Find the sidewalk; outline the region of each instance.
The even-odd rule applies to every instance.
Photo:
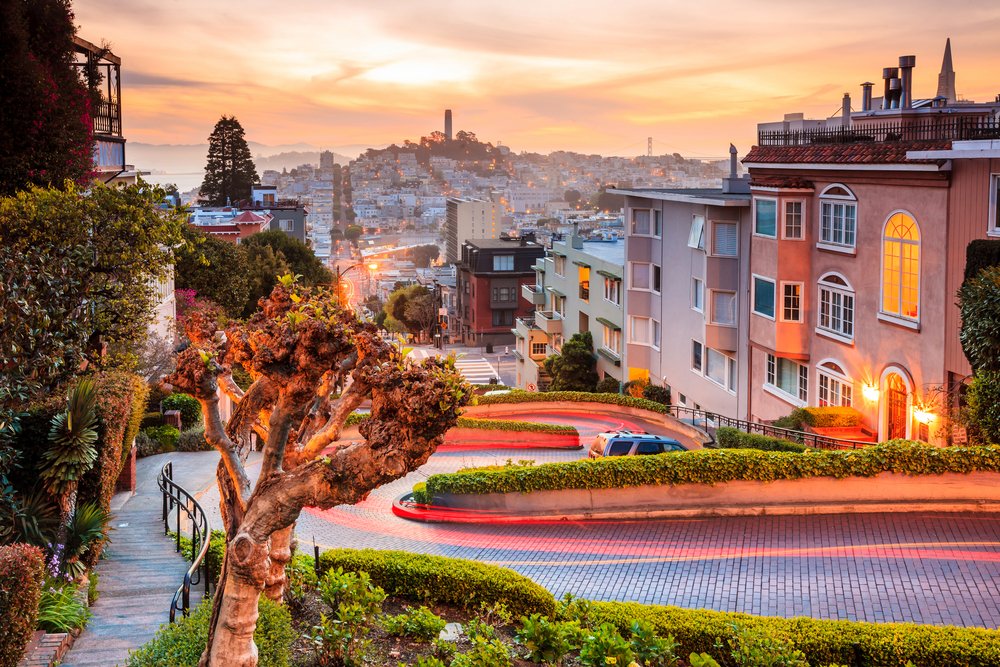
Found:
[[[174,479],[193,494],[215,482],[215,472],[219,457],[216,452],[162,454],[137,460],[137,491],[132,497],[121,493],[112,500],[113,515],[111,541],[105,552],[105,558],[97,565],[99,598],[91,609],[92,615],[87,627],[61,662],[61,667],[108,667],[124,664],[130,652],[150,640],[161,625],[167,622],[172,596],[182,582],[189,565],[175,550],[175,544],[164,536],[161,518],[162,498],[156,479],[166,461],[174,461]],[[203,589],[199,587],[192,590],[192,606],[200,601]]]

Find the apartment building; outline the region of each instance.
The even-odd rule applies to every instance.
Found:
[[[624,361],[627,380],[646,379],[653,383],[671,387],[672,403],[738,418],[746,418],[748,302],[747,295],[750,241],[749,213],[750,203],[749,182],[737,175],[736,149],[731,147],[731,174],[718,189],[617,189],[609,192],[625,195],[626,235],[624,272],[626,276]]]
[[[469,239],[495,239],[499,238],[500,208],[498,204],[488,200],[469,198],[447,198],[446,206],[445,237],[446,241],[445,254],[445,261],[449,263],[458,262],[462,257],[462,247]]]
[[[545,391],[551,379],[543,367],[545,357],[560,352],[563,342],[579,332],[591,331],[593,338],[599,376],[622,380],[623,276],[625,245],[623,240],[587,240],[574,231],[567,240],[554,242],[548,256],[539,259],[534,266],[535,282],[521,286],[522,296],[535,306],[533,313],[517,318],[513,332],[516,338],[516,381],[519,388]]]
[[[471,239],[462,244],[460,261],[457,268],[456,293],[456,308],[457,320],[455,333],[463,344],[479,346],[510,345],[514,343],[512,331],[516,318],[528,316],[533,309],[532,302],[522,296],[522,285],[532,285],[535,280],[534,263],[543,257],[545,252],[543,247],[527,239]]]
[[[897,67],[883,69],[884,95],[873,99],[871,83],[863,84],[861,110],[852,113],[849,96],[836,123],[820,123],[798,129],[760,127],[758,142],[743,161],[752,178],[749,341],[751,352],[748,413],[753,419],[768,420],[782,416],[799,406],[851,406],[860,412],[864,425],[855,436],[876,439],[913,438],[938,443],[948,442],[952,434],[942,413],[971,372],[958,340],[960,321],[955,296],[963,278],[966,249],[970,240],[1000,235],[997,207],[1000,189],[1000,101],[982,104],[954,100],[954,73],[948,90],[932,99],[915,99],[913,88],[914,56],[902,56]],[[944,62],[950,70],[950,52]]]

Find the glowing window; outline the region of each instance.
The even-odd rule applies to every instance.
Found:
[[[905,213],[896,213],[890,217],[886,224],[883,239],[882,278],[882,312],[915,321],[919,319],[920,256],[920,234],[918,225],[914,219]]]

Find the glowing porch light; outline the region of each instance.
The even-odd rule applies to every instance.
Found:
[[[879,388],[875,385],[870,383],[865,383],[862,388],[862,393],[865,400],[871,402],[876,402],[879,400],[880,392]]]
[[[929,424],[935,421],[937,417],[934,413],[924,409],[915,407],[913,410],[913,417],[922,424]]]

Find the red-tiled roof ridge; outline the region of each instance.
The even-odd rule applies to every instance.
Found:
[[[245,211],[233,218],[231,221],[238,224],[247,223],[259,224],[265,222],[266,218],[250,211]]]
[[[761,164],[776,163],[888,164],[917,163],[933,163],[935,160],[907,160],[906,155],[907,151],[922,150],[947,150],[951,148],[951,140],[927,141],[868,142],[833,144],[815,144],[792,146],[754,146],[743,160],[744,163],[756,163]]]
[[[757,175],[752,177],[751,186],[765,187],[787,189],[815,189],[814,182],[798,177],[784,176],[763,176]]]

